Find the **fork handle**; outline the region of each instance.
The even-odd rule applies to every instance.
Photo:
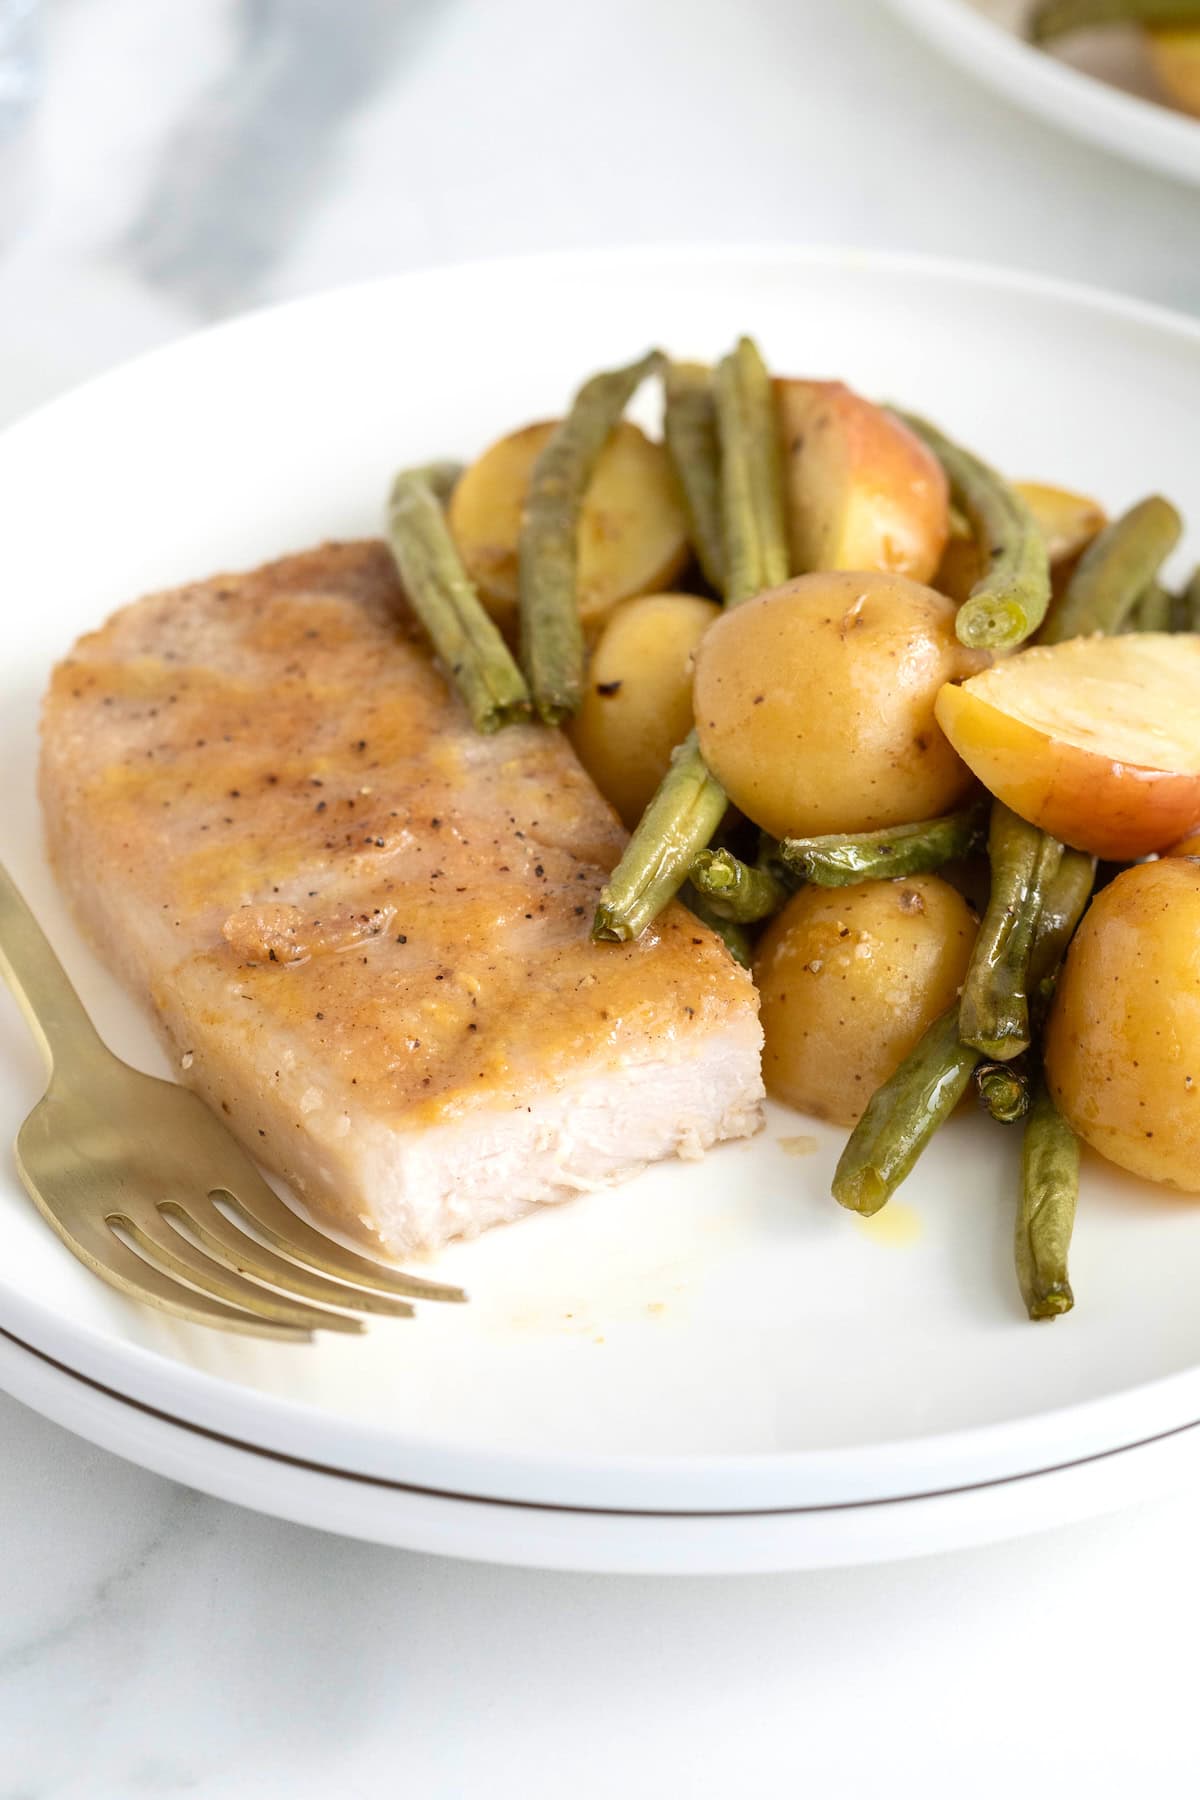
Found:
[[[75,990],[37,920],[4,867],[0,863],[0,970],[17,999],[34,1036],[42,1049],[49,1071],[69,1059],[79,1061],[79,1057],[104,1048]]]

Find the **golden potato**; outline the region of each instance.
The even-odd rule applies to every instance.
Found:
[[[1048,1024],[1045,1046],[1046,1075],[1056,1104],[1078,1135],[1104,1156],[1133,1173],[1187,1192],[1200,1192],[1200,862],[1180,857],[1139,865],[1125,871],[1096,896],[1069,951]]]
[[[856,1123],[874,1091],[891,1076],[933,1021],[952,1004],[964,979],[976,935],[977,920],[960,894],[937,875],[874,881],[836,891],[810,886],[797,893],[764,933],[754,962],[764,1034],[763,1076],[770,1095],[803,1111],[848,1127]]]
[[[595,627],[616,603],[628,597],[665,590],[690,560],[688,525],[681,494],[665,450],[630,422],[622,421],[603,450],[584,503],[580,525],[578,579],[580,606],[585,627]],[[515,629],[518,609],[518,543],[522,508],[534,461],[555,429],[555,421],[532,424],[499,440],[466,470],[454,489],[447,516],[459,553],[488,610],[504,629]]]
[[[1175,843],[1200,817],[1200,720],[1194,699],[1200,687],[1200,635],[1138,632],[1113,637],[1091,636],[1023,649],[961,685],[948,685],[936,699],[936,716],[949,741],[987,788],[1015,812],[1070,845],[1113,860],[1130,861]]]
[[[715,603],[693,595],[668,593],[635,598],[616,607],[603,627],[592,654],[583,703],[569,734],[581,762],[627,826],[632,830],[667,769],[671,752],[691,730],[694,655],[698,642],[721,611]]]
[[[943,735],[932,710],[940,686],[986,667],[987,656],[962,647],[954,633],[955,606],[948,598],[898,575],[841,572],[802,576],[723,615],[707,633],[696,654],[695,713],[702,754],[734,803],[756,823],[776,836],[869,830],[929,818],[951,809],[968,791],[972,778]]]
[[[947,536],[949,517],[947,480],[937,459],[894,414],[863,398],[840,381],[785,379],[774,384],[785,465],[787,507],[792,567],[801,570],[880,569],[927,581],[938,567]]]
[[[1175,27],[1160,27],[1149,30],[1146,35],[1151,59],[1156,73],[1169,99],[1178,107],[1200,118],[1200,27],[1180,25]]]

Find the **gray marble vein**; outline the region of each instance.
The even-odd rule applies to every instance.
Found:
[[[204,316],[220,316],[244,298],[289,245],[302,219],[334,176],[339,136],[373,92],[393,75],[402,58],[415,54],[425,27],[443,0],[236,0],[233,56],[221,79],[176,126],[124,249],[143,279],[172,293]]]

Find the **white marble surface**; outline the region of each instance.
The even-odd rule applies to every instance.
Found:
[[[493,1570],[373,1549],[244,1513],[138,1472],[0,1398],[0,1800],[121,1800],[184,1793],[208,1800],[375,1796],[405,1787],[432,1797],[760,1796],[818,1781],[837,1800],[892,1792],[991,1797],[1036,1785],[1101,1797],[1148,1785],[1180,1796],[1194,1789],[1192,1624],[1200,1604],[1194,1497],[1020,1544],[888,1568],[808,1577],[666,1582]],[[966,84],[868,0],[608,0],[602,8],[546,0],[56,0],[48,9],[48,88],[29,142],[0,151],[0,417],[12,415],[115,360],[245,306],[399,268],[526,248],[684,238],[805,239],[924,249],[1048,270],[1200,311],[1199,196],[1084,149]]]

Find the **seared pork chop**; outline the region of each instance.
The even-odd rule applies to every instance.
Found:
[[[588,935],[597,894],[624,841],[620,827],[559,734],[531,724],[480,737],[434,664],[380,544],[343,544],[140,600],[82,639],[55,671],[44,708],[41,792],[54,867],[109,964],[152,1006],[182,1080],[197,1088],[259,1159],[329,1220],[398,1254],[439,1245],[675,1154],[691,1156],[759,1124],[761,1039],[753,984],[714,935],[675,905],[633,946],[594,945]]]

